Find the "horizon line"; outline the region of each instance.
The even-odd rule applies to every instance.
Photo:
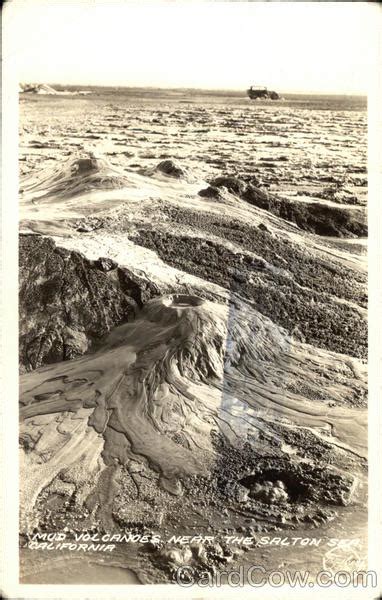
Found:
[[[187,86],[171,86],[165,87],[158,85],[138,85],[110,84],[74,83],[45,82],[34,82],[37,85],[61,86],[80,87],[116,88],[127,89],[144,89],[170,91],[190,91],[217,92],[246,93],[248,88],[210,88]],[[361,92],[328,91],[306,90],[287,90],[283,91],[275,90],[280,94],[291,94],[302,95],[306,94],[338,96],[356,96],[367,97],[369,92],[365,91]],[[267,86],[263,86],[270,90],[272,89]]]

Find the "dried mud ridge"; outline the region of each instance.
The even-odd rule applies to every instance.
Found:
[[[366,237],[368,232],[367,221],[364,209],[349,209],[345,207],[337,207],[315,201],[315,202],[292,201],[284,198],[280,198],[242,179],[231,176],[221,176],[210,180],[210,187],[204,189],[199,192],[201,196],[214,197],[219,197],[219,188],[226,188],[250,204],[266,210],[279,217],[295,224],[302,230],[324,236],[347,237]]]

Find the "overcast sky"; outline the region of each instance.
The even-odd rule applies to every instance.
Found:
[[[131,2],[127,0],[10,0],[3,14],[6,42],[5,59],[12,62],[21,82],[174,87],[193,87],[225,89],[245,89],[251,84],[262,84],[282,92],[304,92],[363,93],[367,91],[368,80],[375,67],[376,50],[373,40],[373,25],[378,17],[378,6],[371,3],[345,2],[194,2]]]

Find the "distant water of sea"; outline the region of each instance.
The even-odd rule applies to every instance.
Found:
[[[52,84],[53,89],[75,91],[80,89],[98,95],[114,95],[123,96],[127,99],[140,99],[140,101],[161,100],[180,102],[195,102],[226,103],[236,105],[244,105],[251,102],[246,94],[246,90],[241,91],[223,90],[209,90],[190,88],[168,89],[149,87],[131,87],[65,86]],[[256,101],[251,103],[263,105],[285,103],[297,108],[306,108],[316,110],[367,110],[367,97],[360,95],[318,94],[309,93],[303,94],[295,94],[287,93],[277,90],[283,100],[278,101],[264,100]]]

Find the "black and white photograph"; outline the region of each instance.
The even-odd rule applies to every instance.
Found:
[[[368,295],[370,207],[369,187],[379,156],[370,171],[370,107],[377,104],[370,91],[378,76],[375,24],[381,13],[377,2],[147,2],[84,0],[9,0],[3,9],[3,61],[15,89],[14,112],[17,197],[3,195],[4,219],[13,210],[16,268],[11,271],[19,303],[6,299],[18,325],[13,337],[14,356],[6,342],[3,348],[18,368],[15,396],[5,394],[4,415],[12,412],[16,422],[7,434],[18,453],[8,466],[15,480],[13,508],[17,514],[17,597],[5,587],[5,598],[89,597],[102,585],[107,597],[148,597],[167,584],[163,597],[243,597],[267,594],[288,599],[293,590],[308,598],[314,593],[376,598],[381,588],[370,544],[370,461],[380,461],[380,446],[374,446],[368,433],[380,417],[370,406],[380,401],[374,391],[368,401]]]

